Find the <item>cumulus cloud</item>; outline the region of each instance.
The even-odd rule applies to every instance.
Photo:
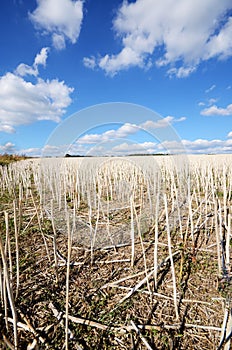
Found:
[[[154,129],[167,127],[173,120],[175,118],[171,116],[168,116],[162,119],[157,120],[159,121],[155,121],[149,120],[147,121],[141,125],[145,130],[150,130]]]
[[[183,152],[183,148],[187,154],[209,154],[232,153],[232,140],[221,140],[217,139],[211,140],[201,139],[197,139],[192,141],[188,140],[183,140],[179,142],[177,141],[165,141],[157,145],[157,149],[161,152],[174,153],[172,154],[179,153],[179,151]]]
[[[129,123],[125,123],[117,129],[113,129],[105,131],[104,133],[98,134],[87,134],[77,140],[78,145],[79,144],[92,144],[97,143],[106,142],[120,138],[125,138],[132,134],[134,134],[140,129],[137,125]]]
[[[221,59],[225,59],[232,56],[232,51],[231,39],[232,33],[232,17],[230,17],[223,27],[221,29],[218,34],[212,35],[206,45],[206,52],[204,56],[205,59],[208,59],[217,56]]]
[[[100,68],[101,68],[111,75],[115,75],[119,70],[126,69],[133,66],[140,66],[140,67],[144,66],[142,58],[138,55],[136,51],[135,51],[129,47],[126,47],[122,49],[122,51],[117,55],[113,55],[109,56],[108,54],[101,58],[98,63]]]
[[[8,142],[3,145],[0,145],[0,152],[2,153],[6,153],[10,154],[15,153],[15,144],[11,143],[12,142]]]
[[[172,139],[159,142],[156,139],[155,141],[135,142],[133,138],[131,140],[129,136],[135,134],[142,130],[149,131],[161,128],[169,127],[172,123],[185,121],[186,117],[175,118],[172,116],[166,116],[168,117],[155,121],[149,120],[139,125],[128,123],[124,124],[114,131],[113,129],[97,134],[87,134],[77,140],[72,149],[74,154],[87,154],[91,151],[93,155],[125,155],[137,153],[140,154],[155,154],[159,153],[176,154],[182,153],[193,154],[227,153],[232,153],[232,131],[227,135],[228,139],[224,140],[217,139],[211,140],[204,139],[188,140],[184,140]],[[122,140],[127,138],[127,141]]]
[[[145,154],[143,153],[151,154],[155,153],[157,149],[157,144],[154,142],[133,143],[128,143],[126,142],[124,143],[120,143],[122,144],[113,147],[111,151],[113,155],[114,154],[120,155],[131,154],[135,154],[133,153],[140,154]]]
[[[84,144],[74,143],[71,147],[67,145],[53,146],[46,145],[45,149],[41,149],[36,148],[21,150],[20,153],[37,156],[45,155],[50,156],[63,156],[67,152],[71,154],[88,155],[88,154],[98,156],[109,155],[123,156],[131,154],[184,154],[182,153],[191,154],[228,154],[232,153],[232,132],[229,132],[227,140],[214,139],[214,140],[201,139],[191,140],[166,140],[162,142],[153,142],[147,141],[143,142],[127,141],[123,141],[116,144],[113,142],[108,142],[106,146],[103,141],[96,143]],[[1,146],[3,151],[9,151],[11,147],[10,143],[5,147]],[[14,146],[12,143],[12,152],[16,152]]]
[[[37,7],[33,12],[29,14],[31,20],[37,29],[41,30],[43,33],[51,35],[53,44],[54,47],[59,50],[65,48],[65,41],[68,40],[73,44],[75,44],[78,38],[80,33],[83,16],[83,1],[81,0],[74,1],[70,0],[60,0],[57,4],[57,0],[37,0]]]
[[[33,157],[41,157],[42,153],[42,149],[40,148],[25,148],[27,149],[22,149],[17,153],[22,154]]]
[[[83,62],[84,66],[91,69],[94,69],[96,66],[97,65],[95,57],[91,56],[90,58],[86,57],[84,57]]]
[[[169,75],[174,75],[180,78],[186,77],[195,71],[201,62],[213,58],[225,59],[231,57],[232,53],[232,44],[231,40],[232,32],[232,17],[227,16],[232,7],[230,0],[219,1],[217,0],[190,0],[186,1],[166,0],[137,0],[133,2],[124,1],[118,10],[113,22],[113,27],[116,37],[120,39],[122,48],[120,52],[112,54],[108,53],[104,56],[96,59],[98,66],[104,70],[108,75],[114,75],[122,69],[127,69],[133,66],[146,67],[150,65],[151,59],[158,66],[167,66]]]
[[[53,33],[52,38],[53,45],[57,50],[61,50],[65,48],[66,47],[65,40],[64,36],[61,34]]]
[[[22,76],[22,77],[27,75],[38,76],[39,72],[38,70],[38,66],[41,65],[45,67],[48,55],[49,49],[48,47],[45,47],[41,49],[40,53],[36,55],[33,65],[31,66],[28,65],[23,63],[19,64],[15,71],[16,74]]]
[[[108,142],[113,140],[122,138],[126,138],[136,133],[141,130],[145,130],[150,131],[154,129],[165,128],[169,127],[172,123],[185,121],[187,119],[184,117],[179,118],[175,118],[172,116],[168,116],[164,118],[161,118],[156,121],[149,120],[139,125],[134,124],[130,123],[126,123],[121,126],[117,129],[108,130],[103,133],[87,134],[79,138],[77,141],[78,144],[92,144],[104,142]]]
[[[215,105],[212,105],[211,107],[203,109],[201,112],[201,115],[208,116],[228,116],[232,115],[232,104],[230,104],[225,108],[221,108]]]
[[[123,142],[112,146],[112,148],[108,147],[106,148],[100,143],[98,147],[94,147],[92,150],[93,155],[97,154],[108,155],[117,155],[140,154],[156,154],[160,153],[169,154],[177,154],[181,153],[192,154],[209,154],[232,153],[232,139],[226,140],[217,140],[219,139],[211,140],[201,139],[197,139],[192,141],[188,140],[176,141],[178,140],[168,141],[164,141],[160,143],[152,142],[137,142],[139,143],[131,142]],[[87,154],[89,149],[81,147],[83,148],[79,148],[80,154]]]
[[[22,63],[20,64],[19,64],[15,71],[16,74],[23,77],[24,76],[30,75],[33,76],[37,76],[38,74],[38,70],[32,66],[27,65],[27,64]]]
[[[217,139],[213,140],[197,139],[198,140],[191,141],[187,140],[183,140],[182,142],[186,149],[188,153],[198,153],[202,154],[209,153],[231,153],[232,151],[232,140],[221,140]]]
[[[34,62],[34,67],[38,67],[38,65],[43,65],[45,68],[46,64],[46,63],[48,55],[49,49],[48,47],[45,47],[41,49],[40,53],[36,55]]]
[[[20,64],[14,73],[8,72],[4,75],[0,77],[0,131],[11,133],[14,132],[16,126],[28,124],[41,120],[50,120],[55,122],[59,122],[61,117],[65,112],[65,108],[72,102],[70,95],[72,93],[73,89],[69,87],[63,82],[56,79],[50,80],[44,80],[38,77],[38,65],[46,65],[48,49],[44,48],[36,57],[32,67],[28,66],[25,70],[26,65]],[[36,76],[36,83],[24,79],[25,75],[32,75]]]
[[[208,99],[204,102],[202,101],[198,103],[198,106],[200,107],[209,106],[203,110],[208,110],[210,106],[211,108],[213,104],[214,105],[218,100],[217,98],[211,98],[209,99]]]
[[[172,124],[172,123],[181,122],[186,120],[186,117],[176,118],[175,118],[172,116],[167,116],[167,117],[160,119],[157,121],[155,121],[149,120],[142,124],[141,123],[141,127],[145,129],[146,130],[150,130],[154,129],[165,128]]]
[[[208,104],[211,105],[212,105],[217,102],[217,99],[213,98],[211,98],[210,100],[209,98]]]
[[[2,124],[2,126],[0,122],[0,132],[11,133],[15,133],[15,129],[11,126],[6,124]]]
[[[196,71],[197,67],[192,66],[190,67],[184,67],[176,68],[172,68],[167,71],[167,73],[170,77],[175,76],[178,78],[183,78],[187,77],[192,73],[195,71]]]

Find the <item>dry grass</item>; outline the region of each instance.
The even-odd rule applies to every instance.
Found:
[[[9,154],[5,153],[6,154],[0,154],[0,166],[7,165],[13,162],[23,160],[27,158],[26,156],[22,155],[13,154]]]

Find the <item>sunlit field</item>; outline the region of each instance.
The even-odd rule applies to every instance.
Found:
[[[2,349],[192,349],[230,349],[232,325],[232,281],[231,258],[232,243],[231,228],[232,188],[232,155],[194,155],[182,157],[166,156],[103,157],[29,159],[0,166],[0,299],[0,340]]]

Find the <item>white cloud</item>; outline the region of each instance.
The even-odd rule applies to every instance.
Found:
[[[106,155],[124,155],[136,153],[146,153],[150,154],[163,153],[173,154],[184,153],[190,154],[195,153],[199,154],[212,153],[232,153],[232,139],[223,140],[216,140],[197,139],[192,141],[188,140],[167,140],[159,143],[155,142],[139,142],[135,143],[134,140],[124,142],[119,138],[124,139],[142,129],[148,130],[166,127],[168,127],[169,123],[185,121],[185,117],[177,119],[173,117],[169,116],[156,122],[152,121],[148,121],[142,124],[137,126],[134,124],[127,123],[118,129],[116,130],[109,130],[101,134],[87,134],[78,140],[73,149],[73,153],[83,154],[87,154],[91,146],[93,155],[99,154]],[[232,138],[232,132],[230,132],[227,138]],[[114,141],[117,141],[116,146]]]
[[[211,98],[209,99],[204,102],[202,101],[198,103],[198,106],[201,107],[207,106],[212,107],[212,105],[213,105],[219,100],[215,98]],[[203,109],[206,110],[208,110],[208,108]]]
[[[79,144],[91,144],[98,143],[102,142],[104,138],[104,134],[87,134],[77,140],[76,143]]]
[[[43,65],[45,68],[46,64],[46,63],[48,55],[49,48],[47,47],[45,47],[41,49],[40,53],[36,55],[34,62],[34,67],[37,67],[39,65]]]
[[[215,104],[217,101],[218,100],[214,98],[210,98],[212,99],[209,99],[208,104],[211,105]]]
[[[174,119],[174,117],[170,116],[168,116],[162,119],[157,120],[159,121],[155,121],[149,120],[142,124],[141,127],[145,129],[146,130],[148,130],[160,128],[164,128],[168,126]]]
[[[214,105],[208,108],[206,108],[201,111],[201,115],[208,116],[228,116],[232,115],[232,104],[230,104],[225,108],[221,108]]]
[[[14,133],[15,131],[15,130],[12,126],[5,124],[0,124],[0,132],[10,133]]]
[[[29,14],[29,16],[36,28],[41,30],[47,34],[51,34],[54,47],[57,49],[63,49],[65,46],[65,40],[69,40],[73,44],[75,44],[79,36],[82,22],[83,18],[83,1],[81,0],[74,1],[70,0],[37,0],[37,7],[34,12]]]
[[[27,75],[38,76],[39,72],[38,70],[38,66],[41,65],[45,67],[48,55],[49,49],[48,47],[43,47],[45,48],[42,48],[39,54],[37,54],[34,60],[33,66],[29,66],[29,65],[23,63],[19,64],[15,71],[16,74],[23,77]]]
[[[152,142],[144,142],[140,143],[130,142],[123,142],[116,145],[114,143],[105,145],[103,142],[93,146],[75,143],[70,148],[68,145],[54,146],[45,145],[44,149],[35,148],[31,148],[18,151],[17,153],[35,156],[64,156],[65,153],[84,155],[88,154],[101,156],[108,155],[113,155],[122,156],[132,154],[157,154],[161,153],[168,154],[176,154],[180,153],[193,154],[221,154],[232,153],[232,139],[223,140],[217,139],[213,140],[199,139],[194,140],[170,141],[164,141],[160,143]],[[8,143],[5,145],[0,147],[0,152],[16,153],[15,144]],[[232,138],[232,131],[230,134]]]
[[[28,82],[17,76],[11,73],[8,73],[0,78],[0,124],[5,126],[12,127],[19,125],[32,123],[38,120],[51,120],[59,123],[61,117],[65,111],[64,108],[68,106],[71,102],[71,99],[69,95],[73,90],[64,84],[65,83],[57,80],[45,81],[40,78],[36,84]]]
[[[41,148],[29,148],[25,149],[22,149],[17,152],[19,154],[28,156],[33,157],[41,157],[42,153],[42,152]]]
[[[155,121],[149,120],[144,123],[140,126],[146,130],[150,130],[154,129],[165,128],[171,125],[172,123],[185,121],[187,117],[175,118],[172,116],[167,116],[167,117],[160,119],[159,120],[154,122]]]
[[[102,58],[100,59],[98,63],[100,68],[101,68],[106,71],[109,75],[114,75],[119,71],[123,69],[127,69],[132,66],[140,66],[140,67],[144,66],[142,58],[139,56],[137,52],[129,47],[125,47],[118,55],[111,55],[113,56],[106,55]]]
[[[105,142],[109,142],[113,140],[121,138],[125,138],[130,135],[135,133],[140,129],[137,125],[129,123],[126,123],[122,125],[122,126],[115,130],[115,129],[108,130],[101,134],[87,134],[77,140],[78,145],[79,144],[91,144]]]
[[[146,67],[151,60],[159,66],[168,66],[168,74],[175,75],[180,78],[186,77],[197,69],[198,65],[203,61],[213,58],[229,58],[232,54],[232,44],[231,40],[232,32],[232,18],[228,18],[229,11],[232,7],[231,0],[218,1],[218,0],[178,0],[165,0],[161,1],[157,0],[139,0],[132,2],[124,1],[118,10],[115,18],[113,22],[113,27],[117,37],[121,40],[122,48],[120,52],[115,54],[108,54],[96,60],[99,66],[108,74],[113,75],[123,69],[127,69],[132,66]]]
[[[216,87],[216,85],[215,84],[211,85],[207,90],[206,88],[205,92],[208,93],[215,89]]]
[[[139,128],[140,127],[135,124],[127,123],[126,123],[122,125],[116,132],[117,137],[121,138],[126,137],[129,135],[134,134],[137,132],[138,132]]]
[[[65,39],[63,35],[61,34],[53,33],[52,37],[52,41],[53,45],[57,50],[61,50],[65,49],[66,45],[65,43]]]
[[[15,152],[15,144],[11,143],[12,142],[8,142],[3,145],[0,145],[0,152],[2,153],[6,153],[10,154]]]
[[[20,64],[19,64],[15,71],[16,74],[23,77],[24,76],[30,75],[35,76],[39,75],[38,74],[38,70],[33,67],[23,63],[22,63]]]
[[[45,156],[59,157],[63,157],[65,155],[66,151],[67,150],[69,146],[64,144],[62,144],[57,146],[46,144],[41,151],[42,156],[47,157]]]
[[[122,138],[126,138],[136,133],[141,130],[151,131],[152,130],[162,128],[168,128],[172,124],[178,122],[186,121],[186,117],[175,118],[172,116],[166,116],[168,117],[158,119],[157,121],[148,120],[145,122],[139,125],[128,123],[124,124],[117,129],[112,129],[100,134],[94,133],[96,134],[87,134],[81,137],[77,140],[77,144],[94,144],[104,142],[110,142],[114,140]]]
[[[113,155],[114,154],[121,155],[137,153],[138,154],[148,153],[149,154],[155,153],[157,150],[157,144],[153,142],[133,143],[129,144],[131,143],[124,142],[126,143],[120,143],[122,144],[113,147],[111,151]]]
[[[208,41],[206,45],[206,49],[205,58],[208,59],[217,56],[221,59],[225,59],[232,56],[232,46],[231,42],[232,32],[232,17],[230,17],[223,27],[221,29],[218,34],[211,36],[209,41]]]
[[[192,73],[195,71],[196,71],[197,67],[191,66],[193,67],[184,67],[176,68],[172,68],[167,71],[167,73],[170,77],[175,76],[178,78],[183,78],[187,77]]]
[[[188,153],[232,153],[232,140],[218,140],[220,139],[210,140],[198,139],[194,141],[184,140],[182,140],[183,146],[187,149]]]
[[[84,66],[88,68],[93,69],[96,67],[96,60],[92,55],[90,58],[86,57],[84,57],[83,62]]]
[[[181,122],[186,120],[188,118],[184,117],[179,117],[181,118],[174,119],[174,122]]]
[[[68,153],[76,155],[96,155],[100,156],[113,155],[122,156],[132,154],[157,154],[161,153],[168,154],[184,154],[182,153],[191,154],[221,154],[232,153],[232,131],[227,135],[229,139],[225,140],[216,139],[212,140],[200,139],[192,140],[167,140],[160,143],[145,141],[145,142],[125,141],[115,143],[110,141],[106,144],[101,140],[98,144],[90,143],[83,144],[75,143],[70,146],[68,145],[64,145],[56,146],[46,145],[43,149],[35,148],[24,149],[17,152],[17,153],[35,156],[54,156],[61,157]],[[0,151],[5,152],[12,153],[16,152],[14,144],[8,143],[5,145],[0,147]]]
[[[184,147],[183,143],[181,141],[173,140],[167,140],[162,142],[157,145],[158,153],[176,154],[183,153],[187,152],[185,148]]]
[[[208,154],[215,153],[213,154],[228,153],[232,153],[232,140],[221,140],[217,139],[213,140],[199,139],[197,139],[192,141],[188,140],[182,140],[181,142],[175,141],[165,141],[159,144],[158,145],[157,147],[159,151],[164,153],[166,152],[170,153],[174,153],[183,152],[184,149],[187,154]]]
[[[33,67],[27,66],[27,68],[22,64],[17,67],[15,73],[7,72],[4,76],[0,76],[0,131],[11,133],[14,132],[14,128],[19,125],[23,125],[35,122],[41,120],[49,120],[59,122],[61,117],[65,113],[65,109],[72,102],[70,95],[72,93],[73,89],[67,86],[63,81],[59,81],[56,79],[46,81],[38,77],[35,83],[28,81],[23,78],[24,75],[31,75],[30,68],[34,72],[36,69],[36,74],[31,74],[38,76],[38,65],[46,65],[47,53],[48,49],[44,48],[36,57],[34,62]]]

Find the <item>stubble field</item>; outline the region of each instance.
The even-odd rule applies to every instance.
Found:
[[[199,349],[230,349],[230,340],[232,333],[232,276],[231,261],[232,239],[231,233],[232,177],[232,155],[206,156],[162,156],[87,158],[30,159],[0,166],[0,349]]]

